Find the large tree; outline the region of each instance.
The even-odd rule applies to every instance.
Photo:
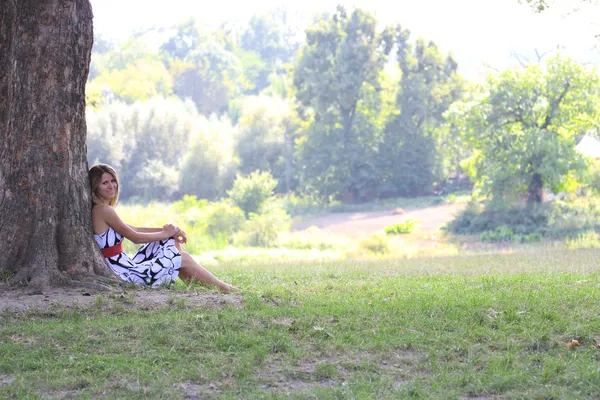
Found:
[[[381,114],[386,110],[382,80],[384,66],[393,45],[393,31],[387,27],[381,33],[377,31],[377,19],[370,13],[357,8],[349,13],[339,5],[336,12],[329,18],[321,20],[306,31],[307,43],[301,51],[294,73],[294,81],[301,114],[307,122],[299,141],[299,162],[302,187],[323,199],[340,198],[348,202],[366,200],[373,195],[377,175],[375,164],[377,144],[381,129]]]
[[[532,205],[542,201],[542,189],[564,187],[584,167],[583,160],[575,151],[576,140],[585,132],[596,129],[600,120],[600,77],[595,69],[583,66],[572,60],[558,55],[547,62],[545,66],[532,64],[521,70],[507,70],[497,76],[490,77],[481,96],[466,103],[458,104],[449,111],[448,120],[459,122],[464,133],[464,142],[473,147],[473,156],[468,164],[476,185],[493,198],[502,199],[508,196],[517,196],[527,193],[528,203]],[[458,118],[451,114],[458,113]]]
[[[50,285],[67,284],[74,278],[83,281],[87,276],[108,274],[107,269],[93,240],[90,221],[91,205],[86,158],[85,86],[88,75],[91,50],[93,41],[92,12],[89,0],[0,0],[0,232],[3,242],[0,269],[14,273],[14,281],[42,289]]]
[[[399,112],[392,116],[387,124],[380,147],[379,168],[382,181],[380,193],[387,196],[428,194],[432,192],[435,184],[441,177],[441,155],[438,146],[435,133],[444,121],[443,114],[452,102],[459,98],[462,92],[462,79],[457,74],[457,64],[451,55],[444,55],[434,42],[418,39],[413,47],[409,42],[410,32],[398,26],[396,41],[398,62],[402,73],[399,91],[396,101],[396,107]]]

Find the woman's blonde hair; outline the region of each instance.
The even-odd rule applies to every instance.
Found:
[[[103,174],[108,173],[116,180],[117,186],[114,197],[109,201],[109,205],[114,206],[118,203],[119,191],[120,186],[117,173],[112,167],[106,164],[97,164],[89,168],[88,175],[90,181],[92,194],[92,199],[94,204],[100,204],[102,203],[96,192],[101,183]]]

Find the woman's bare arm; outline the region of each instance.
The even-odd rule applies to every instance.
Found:
[[[107,206],[95,207],[93,211],[93,218],[97,218],[101,220],[106,224],[111,227],[117,232],[134,243],[139,244],[168,239],[177,233],[177,228],[171,225],[166,229],[161,229],[150,232],[142,232],[134,229],[122,221],[116,212],[113,207]]]
[[[129,224],[127,224],[129,227],[138,232],[145,233],[150,233],[159,232],[163,230],[162,228],[146,227],[136,227]]]

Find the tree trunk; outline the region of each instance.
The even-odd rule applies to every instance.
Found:
[[[529,207],[533,205],[542,203],[543,199],[543,182],[541,174],[535,173],[532,177],[528,189],[528,196],[527,203]]]
[[[85,86],[88,74],[93,40],[92,12],[89,0],[0,0],[0,236],[3,242],[0,268],[14,273],[13,281],[39,289],[72,283],[71,277],[82,281],[94,275],[109,276],[109,272],[93,239],[91,225],[91,199],[87,174],[85,106]]]

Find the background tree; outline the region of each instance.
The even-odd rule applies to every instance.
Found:
[[[222,37],[218,32],[206,32],[193,18],[179,25],[175,34],[161,48],[165,61],[174,80],[173,90],[176,95],[182,98],[191,98],[197,106],[199,112],[207,116],[213,113],[220,114],[226,112],[229,101],[242,91],[247,85],[240,60],[231,50],[227,49]]]
[[[49,1],[27,0],[0,0],[0,232],[4,243],[0,269],[15,272],[13,282],[25,283],[38,288],[67,283],[73,276],[82,279],[93,274],[107,275],[107,269],[93,240],[91,225],[91,203],[86,159],[85,86],[87,80],[93,39],[91,7],[88,0]]]
[[[245,175],[257,170],[269,172],[279,182],[277,192],[289,192],[292,188],[292,176],[294,162],[293,158],[297,125],[295,119],[292,100],[263,95],[247,97],[243,105],[242,114],[239,121],[239,135],[236,146],[236,151],[240,159],[239,171]]]
[[[575,149],[577,139],[588,130],[594,129],[600,121],[599,99],[600,80],[596,70],[579,64],[567,58],[558,55],[548,61],[545,66],[531,64],[522,70],[509,70],[489,79],[486,85],[487,92],[468,104],[468,112],[462,107],[457,108],[465,115],[465,140],[474,148],[474,154],[470,162],[470,170],[479,188],[496,199],[526,193],[529,204],[542,202],[542,191],[544,187],[553,188],[564,183],[585,166]]]
[[[247,28],[241,36],[239,47],[246,52],[256,55],[260,63],[254,64],[254,72],[252,78],[252,90],[248,93],[257,94],[270,85],[275,76],[286,75],[285,64],[290,62],[297,53],[301,44],[297,34],[299,29],[291,23],[287,9],[281,7],[271,12],[260,15],[253,15],[250,19]]]
[[[456,72],[457,64],[450,55],[444,56],[433,41],[427,43],[420,38],[413,47],[409,42],[409,32],[398,27],[396,40],[398,61],[402,74],[396,105],[396,114],[388,121],[381,145],[379,162],[382,179],[380,193],[384,196],[413,195],[422,195],[431,193],[436,182],[442,180],[442,158],[437,145],[436,132],[444,121],[443,114],[448,108],[462,93],[462,81]]]
[[[131,104],[137,101],[145,101],[158,96],[167,97],[173,92],[172,85],[172,78],[169,72],[160,61],[154,60],[139,59],[121,69],[105,70],[100,73],[97,77],[88,84],[87,90],[93,93],[99,93],[105,97],[110,96],[111,100],[120,100],[125,102]]]
[[[226,116],[220,117],[212,116],[208,118],[200,117],[192,127],[193,131],[183,159],[182,171],[180,177],[180,193],[192,195],[205,199],[215,200],[225,196],[227,190],[231,188],[236,175],[239,160],[235,151],[235,139],[238,135],[238,128],[233,126]]]
[[[322,20],[307,30],[307,42],[301,54],[293,76],[302,115],[308,120],[299,142],[299,162],[302,167],[301,176],[304,188],[324,199],[342,197],[349,201],[355,201],[369,196],[370,188],[374,186],[375,167],[374,161],[380,129],[370,123],[372,114],[379,112],[378,108],[368,107],[366,99],[373,100],[372,93],[380,93],[380,79],[384,64],[393,44],[392,32],[386,28],[381,34],[377,32],[377,20],[369,13],[358,9],[349,14],[340,5],[336,13],[326,20]]]

